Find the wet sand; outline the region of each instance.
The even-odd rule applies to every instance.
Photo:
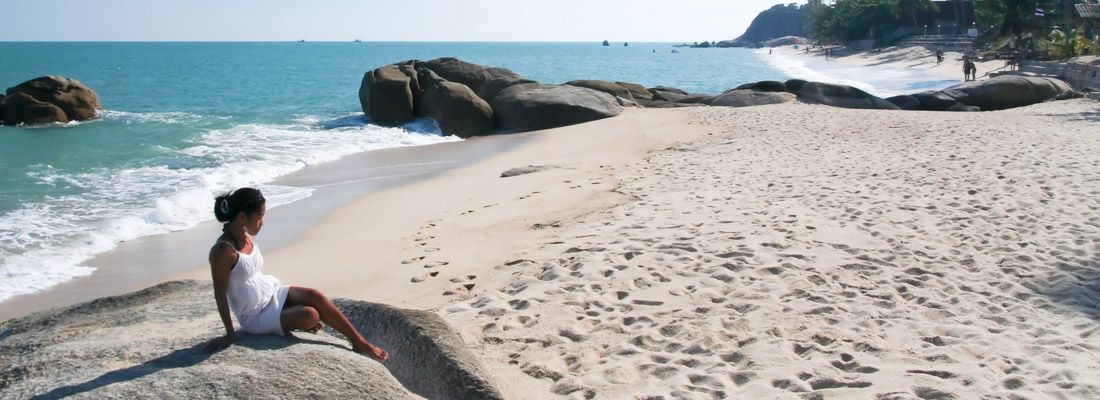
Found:
[[[520,135],[478,138],[459,142],[379,150],[352,155],[333,162],[308,167],[272,182],[277,185],[314,188],[312,196],[304,200],[274,208],[267,219],[268,227],[262,232],[264,251],[272,251],[298,239],[303,231],[314,225],[326,213],[367,193],[405,184],[465,165],[521,144],[527,139]],[[207,221],[187,230],[146,237],[122,243],[114,250],[98,255],[84,264],[97,269],[92,275],[76,278],[42,292],[14,297],[0,303],[0,320],[18,317],[37,311],[124,293],[162,282],[180,274],[206,268],[206,253],[222,227],[215,221]]]

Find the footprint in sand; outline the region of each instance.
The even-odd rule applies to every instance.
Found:
[[[421,256],[417,257],[413,257],[409,259],[401,261],[401,264],[409,264],[417,262],[422,260],[426,258],[426,256]]]
[[[430,278],[438,276],[439,272],[437,271],[432,271],[422,275],[411,278],[411,282],[416,283],[422,282],[428,278]]]

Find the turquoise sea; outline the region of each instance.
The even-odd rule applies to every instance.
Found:
[[[675,49],[669,43],[636,43],[604,47],[596,43],[201,43],[167,42],[52,43],[0,43],[0,89],[43,75],[64,75],[81,81],[98,92],[105,110],[98,120],[70,124],[29,127],[0,127],[0,299],[41,290],[92,271],[81,263],[125,240],[184,229],[211,218],[212,197],[218,192],[245,185],[260,185],[273,206],[310,197],[309,189],[264,184],[306,166],[373,149],[430,144],[458,139],[440,136],[431,121],[418,121],[400,129],[373,126],[362,115],[356,94],[364,71],[401,60],[451,56],[476,63],[505,67],[543,83],[559,83],[575,79],[599,79],[678,87],[690,92],[717,93],[747,82],[789,77],[763,60],[760,55],[748,49]]]

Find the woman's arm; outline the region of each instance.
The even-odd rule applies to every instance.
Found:
[[[224,336],[216,339],[206,346],[206,351],[216,351],[226,348],[234,341],[235,333],[229,308],[227,294],[231,269],[236,262],[236,253],[232,246],[224,242],[220,242],[211,249],[210,260],[215,299],[218,311],[226,331]]]

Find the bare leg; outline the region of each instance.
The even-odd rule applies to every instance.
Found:
[[[283,327],[300,326],[315,326],[317,320],[309,317],[311,312],[316,314],[320,321],[332,327],[346,337],[350,342],[354,351],[364,353],[379,360],[384,360],[388,358],[388,353],[368,342],[326,296],[314,289],[290,286],[281,320],[287,322]]]
[[[319,314],[314,307],[301,305],[284,307],[280,317],[280,323],[286,333],[295,330],[307,331],[315,334],[325,326],[321,322]]]

